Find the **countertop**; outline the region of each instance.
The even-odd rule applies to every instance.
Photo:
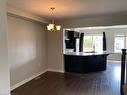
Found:
[[[91,56],[98,55],[107,55],[111,54],[107,51],[103,51],[99,52],[65,52],[64,55],[68,55],[77,56],[90,56],[93,55]]]

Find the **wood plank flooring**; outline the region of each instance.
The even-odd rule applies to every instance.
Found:
[[[120,95],[120,64],[115,62],[109,62],[107,66],[107,70],[105,71],[98,72],[94,73],[84,74],[61,73],[51,72],[47,72],[40,76],[40,79],[33,80],[18,88],[12,91],[12,95]]]

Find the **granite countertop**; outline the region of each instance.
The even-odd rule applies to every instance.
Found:
[[[99,52],[65,52],[64,55],[68,55],[77,56],[85,56],[98,55],[107,55],[111,54],[107,51],[103,51]]]

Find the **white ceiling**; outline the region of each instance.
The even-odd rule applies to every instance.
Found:
[[[8,5],[15,7],[22,10],[23,11],[31,13],[36,15],[39,16],[47,18],[51,18],[51,12],[50,7],[55,7],[55,9],[54,14],[55,18],[59,19],[76,17],[87,16],[96,15],[109,14],[114,13],[127,12],[127,0],[8,0]]]

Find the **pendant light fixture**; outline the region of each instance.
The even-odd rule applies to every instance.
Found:
[[[50,32],[54,32],[57,31],[61,29],[61,26],[59,25],[55,25],[54,20],[54,16],[53,11],[56,9],[53,7],[51,7],[52,15],[52,22],[51,23],[47,25],[47,30],[52,31]]]

